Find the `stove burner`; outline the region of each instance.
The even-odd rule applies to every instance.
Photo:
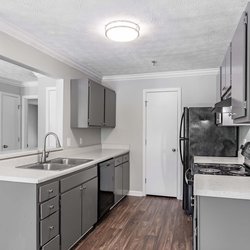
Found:
[[[234,175],[240,176],[245,175],[247,174],[245,170],[243,169],[239,169],[241,170],[232,170],[228,172]]]
[[[215,174],[221,172],[221,170],[219,169],[209,168],[205,168],[203,169],[199,169],[200,172],[204,174]]]

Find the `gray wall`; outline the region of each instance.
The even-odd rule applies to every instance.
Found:
[[[105,82],[105,84],[116,90],[117,96],[117,108],[116,112],[117,118],[115,129],[102,129],[102,143],[115,144],[130,144],[131,154],[131,167],[130,178],[131,182],[130,187],[132,191],[142,191],[142,160],[143,114],[143,89],[170,88],[180,87],[182,90],[182,106],[213,106],[216,100],[216,79],[215,75],[207,75],[202,76],[196,76],[176,77],[161,79],[148,79],[138,80]]]
[[[2,79],[0,82],[0,90],[1,92],[5,92],[17,95],[21,95],[21,87],[16,86],[12,85],[11,85],[8,83],[4,83],[4,82]]]
[[[17,62],[21,65],[27,65],[30,69],[37,70],[41,73],[43,73],[55,78],[64,80],[64,97],[63,95],[64,103],[63,126],[63,143],[66,148],[66,139],[69,138],[71,139],[71,146],[75,146],[79,145],[79,137],[83,137],[83,142],[82,146],[93,145],[101,143],[101,134],[100,129],[70,129],[70,94],[69,89],[70,83],[70,79],[74,78],[78,78],[87,77],[82,72],[71,67],[28,45],[0,31],[0,57]]]

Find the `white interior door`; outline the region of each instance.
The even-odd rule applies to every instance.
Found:
[[[20,117],[19,113],[20,97],[18,96],[6,93],[2,93],[1,97],[1,145],[2,143],[1,148],[3,151],[11,150],[15,150],[20,148],[20,137],[19,139],[20,131]]]
[[[146,166],[146,194],[164,196],[177,197],[178,169],[177,149],[178,133],[178,91],[163,91],[161,92],[150,92],[146,93],[146,122],[145,120],[146,136],[145,160]]]

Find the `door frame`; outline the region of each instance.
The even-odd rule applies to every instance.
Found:
[[[177,92],[177,108],[178,112],[177,117],[177,144],[176,153],[178,154],[177,159],[177,199],[181,200],[182,198],[182,174],[183,176],[182,169],[182,165],[180,164],[179,153],[178,155],[179,150],[178,146],[179,134],[179,126],[181,118],[181,109],[182,105],[181,100],[182,102],[181,95],[181,88],[160,88],[158,89],[144,89],[143,92],[143,138],[142,142],[143,148],[143,155],[142,153],[143,161],[142,182],[142,190],[144,197],[146,194],[146,185],[145,181],[146,175],[146,127],[146,98],[148,93],[167,92]]]
[[[0,108],[1,116],[0,121],[1,119],[0,126],[0,152],[3,151],[2,148],[2,126],[3,128],[2,121],[2,105],[3,97],[2,99],[3,94],[11,96],[16,97],[18,98],[19,104],[18,104],[20,108],[17,110],[19,110],[18,115],[18,123],[19,125],[18,130],[19,144],[19,148],[21,148],[21,122],[20,124],[21,116],[21,104],[20,95],[10,93],[2,91],[0,91]]]
[[[21,148],[24,149],[26,148],[24,144],[25,140],[24,141],[25,135],[25,125],[28,125],[26,124],[25,123],[25,119],[23,119],[28,117],[25,117],[26,107],[25,102],[26,102],[31,99],[37,99],[38,101],[38,95],[25,95],[23,96],[22,97],[22,105],[21,103],[22,111],[21,109],[22,117],[22,133],[21,133],[22,135],[21,142],[22,140],[21,144]]]

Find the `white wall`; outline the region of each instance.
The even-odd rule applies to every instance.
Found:
[[[173,88],[180,87],[182,90],[182,106],[213,106],[216,100],[216,75],[205,75],[201,76],[196,76],[176,77],[161,79],[126,80],[120,80],[109,82],[102,82],[106,85],[116,90],[117,98],[117,106],[116,113],[117,117],[115,129],[102,129],[101,138],[102,136],[102,143],[113,144],[130,144],[131,156],[130,155],[131,164],[130,181],[131,179],[130,189],[134,191],[142,191],[142,139],[143,133],[142,129],[143,123],[143,89],[168,88]]]
[[[80,71],[73,68],[30,46],[0,31],[0,58],[10,61],[18,62],[20,66],[25,66],[32,70],[38,71],[43,74],[50,76],[53,78],[62,79],[64,80],[64,85],[63,98],[64,102],[63,125],[63,143],[66,148],[66,139],[70,138],[71,142],[71,146],[79,146],[79,138],[82,137],[83,139],[83,143],[81,146],[93,145],[101,143],[101,134],[100,129],[71,129],[70,126],[70,83],[70,79],[75,78],[82,78],[87,76]]]

